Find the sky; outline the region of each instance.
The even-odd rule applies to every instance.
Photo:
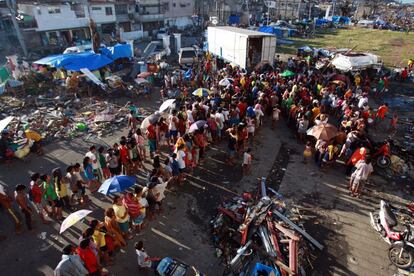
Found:
[[[414,3],[414,0],[401,0],[402,3]]]

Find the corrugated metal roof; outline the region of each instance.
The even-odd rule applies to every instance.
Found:
[[[208,28],[213,28],[225,30],[238,33],[241,34],[251,37],[257,37],[270,36],[274,36],[274,35],[256,31],[245,29],[229,26],[219,26],[217,27],[210,27]]]

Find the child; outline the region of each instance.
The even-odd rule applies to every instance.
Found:
[[[390,120],[390,124],[389,133],[395,134],[397,131],[397,127],[398,117],[397,113],[393,113],[393,117]]]
[[[279,115],[281,111],[280,110],[278,105],[277,105],[273,108],[272,115],[272,129],[274,129],[278,120],[279,120]]]
[[[104,179],[106,179],[110,178],[110,173],[109,169],[107,165],[105,156],[106,152],[103,146],[100,146],[98,149],[98,158],[102,171]]]
[[[243,175],[249,174],[250,172],[251,165],[252,161],[252,157],[250,153],[251,151],[251,149],[249,148],[247,148],[243,155],[243,162],[242,167],[243,171]]]
[[[141,162],[142,161],[146,159],[145,143],[145,139],[142,134],[141,131],[142,130],[138,128],[136,131],[136,132],[134,135],[134,137],[136,141],[137,146],[139,150],[139,154],[141,158]]]
[[[311,143],[309,140],[306,144],[305,149],[303,153],[303,163],[305,163],[306,164],[311,157],[312,155],[312,148]]]
[[[151,268],[155,270],[157,267],[159,263],[160,259],[158,258],[150,258],[146,252],[145,253],[144,245],[142,241],[137,241],[139,242],[135,243],[135,248],[137,256],[138,263],[138,267],[143,268]]]
[[[249,117],[246,119],[247,125],[247,129],[249,138],[250,137],[252,137],[252,141],[254,142],[255,130],[255,119],[251,117]]]

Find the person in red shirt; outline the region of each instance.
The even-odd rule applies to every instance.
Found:
[[[245,117],[248,105],[247,106],[246,100],[244,97],[239,103],[237,106],[239,110],[240,114],[239,112],[240,121],[241,120]]]
[[[376,117],[382,120],[384,120],[386,113],[387,115],[388,109],[388,105],[389,104],[385,103],[379,107],[377,111]]]
[[[34,173],[31,177],[30,187],[31,199],[41,219],[42,223],[47,224],[50,222],[44,217],[43,212],[44,211],[50,216],[51,216],[51,212],[47,209],[47,207],[45,203],[42,199],[43,199],[44,192],[42,188],[43,184],[40,180],[40,174],[38,173]]]
[[[404,82],[408,77],[408,71],[406,66],[402,71],[401,74],[401,82]]]
[[[357,148],[347,162],[346,174],[349,175],[351,174],[352,169],[358,161],[363,160],[365,160],[366,156],[366,148],[362,147],[361,148]]]
[[[154,153],[156,152],[157,148],[156,131],[156,129],[154,125],[153,124],[149,124],[149,125],[147,128],[146,133],[148,141],[148,143],[150,151],[151,158],[152,158]]]
[[[89,272],[89,276],[100,276],[101,274],[101,268],[99,264],[98,259],[91,247],[89,246],[90,242],[90,238],[86,238],[81,240],[80,244],[76,251],[79,256],[84,263],[86,268]]]
[[[120,144],[121,145],[119,149],[120,155],[120,161],[122,165],[122,170],[123,174],[126,174],[127,168],[126,168],[128,165],[130,160],[129,159],[128,149],[126,145],[126,141],[121,139]]]

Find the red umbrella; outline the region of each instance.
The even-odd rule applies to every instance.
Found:
[[[307,131],[307,135],[312,136],[313,136],[317,139],[328,141],[337,136],[338,134],[338,132],[337,127],[336,127],[333,125],[326,123],[327,124],[323,124],[317,125],[311,128]]]

